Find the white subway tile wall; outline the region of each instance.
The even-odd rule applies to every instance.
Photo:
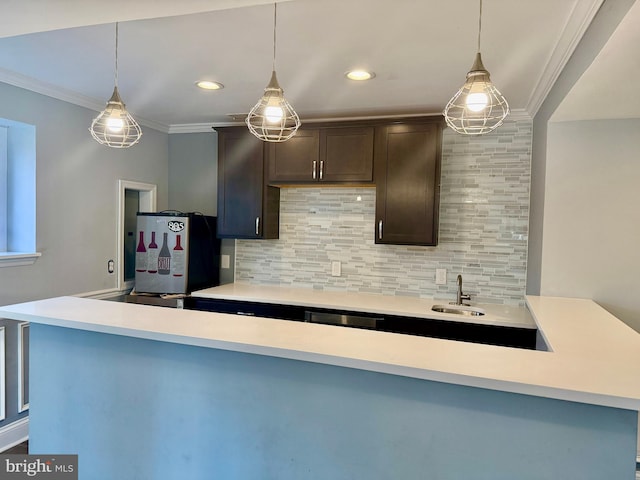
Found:
[[[280,238],[276,240],[237,240],[236,245],[236,281],[250,284],[296,286],[327,290],[338,290],[433,298],[450,301],[455,299],[457,274],[463,274],[463,292],[471,294],[472,303],[492,303],[523,306],[525,291],[528,229],[532,124],[530,120],[508,121],[494,133],[480,137],[459,135],[447,128],[444,132],[441,183],[439,241],[438,247],[379,245],[374,244],[375,224],[375,188],[281,188],[280,221]],[[436,268],[447,269],[447,285],[435,285]],[[341,261],[341,277],[331,276],[331,261]]]

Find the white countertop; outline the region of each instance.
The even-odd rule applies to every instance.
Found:
[[[281,304],[317,308],[422,318],[449,320],[460,322],[536,329],[535,322],[525,307],[486,304],[472,305],[486,314],[479,316],[464,316],[456,314],[439,313],[431,310],[434,305],[450,306],[450,300],[439,300],[411,297],[383,295],[340,291],[315,290],[307,288],[253,285],[240,283],[233,283],[193,292],[192,296],[197,297],[274,304]]]
[[[60,297],[0,307],[0,317],[49,325],[170,342],[313,362],[442,382],[634,410],[640,410],[640,336],[591,300],[539,297],[528,297],[527,301],[533,317],[553,351],[536,351],[317,324],[175,309],[73,297]]]

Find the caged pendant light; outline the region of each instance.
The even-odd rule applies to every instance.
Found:
[[[141,137],[142,133],[140,126],[127,111],[118,91],[118,24],[116,21],[115,68],[115,84],[113,93],[107,104],[105,109],[94,119],[89,130],[93,138],[101,144],[114,148],[128,148],[138,143]]]
[[[273,51],[272,75],[269,83],[265,89],[262,97],[249,113],[245,121],[251,133],[261,140],[268,142],[284,142],[296,134],[301,122],[296,112],[283,95],[283,91],[277,80],[275,69],[276,47],[276,32],[277,4],[274,4]]]
[[[480,9],[478,35],[478,50],[472,68],[467,74],[466,82],[447,104],[443,112],[448,125],[456,132],[469,135],[479,135],[489,133],[501,125],[509,112],[509,107],[507,101],[490,80],[490,75],[484,66],[481,59],[480,46],[482,11],[482,0],[480,0]]]

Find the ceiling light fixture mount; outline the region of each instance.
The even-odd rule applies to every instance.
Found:
[[[490,75],[482,63],[480,48],[480,42],[482,22],[482,0],[480,0],[480,5],[477,53],[472,68],[467,74],[466,82],[447,104],[443,112],[447,124],[456,132],[469,135],[479,135],[488,133],[494,130],[502,124],[509,113],[509,107],[507,101],[490,80]]]
[[[138,143],[142,135],[142,131],[139,125],[127,111],[118,91],[118,21],[115,25],[116,40],[115,45],[115,84],[113,93],[107,104],[105,109],[94,119],[89,129],[92,136],[97,142],[112,148],[128,148]]]
[[[265,89],[262,97],[247,115],[245,122],[252,134],[265,142],[283,142],[295,135],[301,124],[299,117],[293,108],[285,98],[277,79],[275,68],[276,50],[276,35],[277,3],[274,3],[273,46],[273,52],[272,75],[269,83]]]

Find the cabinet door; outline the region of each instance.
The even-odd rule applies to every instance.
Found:
[[[218,236],[229,238],[278,238],[279,208],[279,189],[265,186],[263,143],[244,128],[220,131],[218,138]]]
[[[344,127],[342,128],[329,128],[321,131],[320,146],[320,161],[318,175],[319,181],[334,182],[349,182],[360,183],[373,182],[373,161],[374,127]]]
[[[288,183],[306,184],[319,182],[336,183],[371,183],[373,179],[373,153],[374,127],[337,127],[335,128],[326,128],[299,130],[295,136],[285,142],[269,144],[268,149],[269,182],[277,184]]]
[[[295,136],[284,142],[268,144],[268,151],[269,183],[303,183],[316,181],[318,177],[319,153],[319,130],[298,130]]]
[[[433,123],[415,124],[403,124],[379,127],[376,133],[375,167],[376,171],[376,214],[375,243],[430,245],[437,245],[442,122]]]

